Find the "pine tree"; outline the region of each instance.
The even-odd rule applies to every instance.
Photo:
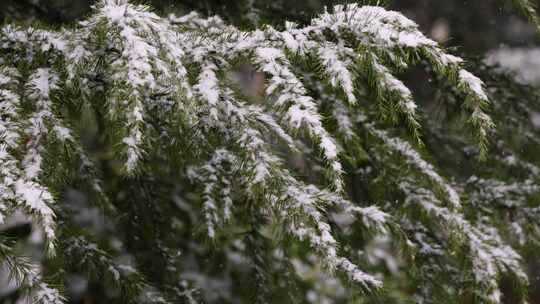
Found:
[[[538,126],[539,92],[480,62],[467,63],[421,33],[415,23],[401,14],[376,5],[337,5],[317,15],[307,24],[264,25],[252,30],[237,28],[217,16],[203,17],[195,12],[182,16],[161,17],[148,7],[121,0],[100,0],[85,21],[58,29],[5,24],[0,31],[0,210],[0,258],[15,295],[39,303],[65,303],[78,297],[92,297],[95,303],[500,303],[511,300],[526,302],[529,277],[526,262],[538,258],[540,177]],[[418,98],[400,78],[417,65],[430,77],[431,97]],[[241,78],[264,80],[263,89],[247,92]],[[531,5],[526,1],[514,1],[534,23],[538,21]],[[90,294],[77,294],[76,280],[83,281]],[[28,232],[28,223],[13,220],[30,219],[35,231]],[[32,233],[33,242],[23,242]]]

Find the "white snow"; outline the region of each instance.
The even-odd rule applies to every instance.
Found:
[[[220,94],[219,85],[219,81],[217,77],[216,72],[218,68],[214,63],[207,62],[202,68],[199,78],[198,83],[193,87],[197,93],[203,100],[207,102],[210,110],[210,117],[217,120],[217,107],[219,100]]]
[[[488,98],[483,88],[484,82],[475,76],[471,73],[463,69],[462,68],[459,72],[459,80],[469,86],[470,89],[479,97],[483,100],[488,100]]]
[[[322,63],[325,65],[327,73],[331,74],[330,75],[330,80],[331,84],[335,87],[340,86],[345,93],[350,104],[356,104],[356,97],[354,94],[354,80],[352,75],[348,68],[348,65],[339,58],[338,51],[339,47],[335,49],[330,47],[322,47],[318,49],[319,56],[322,60]]]
[[[119,23],[122,19],[123,20],[126,14],[128,9],[127,4],[119,5],[114,5],[108,4],[110,5],[105,6],[103,10],[104,14],[109,18],[111,22],[115,23]]]
[[[34,297],[35,303],[50,304],[64,304],[64,299],[61,295],[57,289],[50,288],[47,284],[43,283],[39,283],[38,287],[36,288],[37,290]]]
[[[441,177],[435,170],[431,164],[424,160],[418,152],[412,148],[410,144],[403,140],[396,138],[389,137],[386,131],[376,129],[372,126],[367,126],[371,133],[379,138],[391,149],[405,157],[407,163],[413,166],[423,174],[435,185],[441,189],[446,195],[445,199],[450,203],[453,208],[457,208],[461,207],[461,203],[459,195],[456,190]]]

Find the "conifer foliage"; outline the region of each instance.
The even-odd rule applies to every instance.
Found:
[[[110,301],[153,303],[271,303],[372,301],[404,299],[422,303],[460,302],[470,297],[480,303],[501,303],[501,278],[510,278],[520,290],[518,297],[524,300],[528,279],[520,248],[538,238],[538,208],[531,203],[538,194],[539,168],[505,146],[504,135],[489,149],[490,138],[497,137],[494,120],[488,113],[490,96],[483,81],[465,68],[465,63],[422,34],[415,23],[399,13],[378,6],[338,5],[314,18],[308,26],[286,23],[282,29],[267,26],[251,31],[239,30],[217,17],[203,18],[195,12],[184,16],[159,17],[147,7],[120,0],[100,0],[89,17],[74,28],[55,30],[4,25],[0,34],[0,224],[22,210],[39,227],[45,244],[43,259],[28,258],[17,240],[1,238],[0,258],[15,284],[35,303],[66,303],[70,274],[80,274],[93,282],[112,283],[114,291],[102,296]],[[511,183],[495,175],[488,178],[473,175],[465,180],[444,163],[445,150],[432,153],[441,142],[454,143],[448,150],[464,149],[477,161],[493,162],[504,168],[519,167],[521,179]],[[412,65],[423,66],[447,98],[444,107],[454,113],[441,122],[428,115],[431,107],[416,102],[412,92],[398,76]],[[249,96],[231,75],[243,64],[265,74],[264,96]],[[77,219],[80,207],[69,199],[72,192],[83,193],[105,223],[105,231],[81,226]],[[81,122],[89,114],[98,128],[98,151],[82,139],[88,126]],[[504,206],[516,209],[508,227],[503,223],[509,219]],[[493,113],[505,112],[505,107],[495,105]],[[500,202],[500,210],[490,204]]]

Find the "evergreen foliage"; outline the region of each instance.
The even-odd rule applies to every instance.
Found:
[[[529,277],[524,263],[539,243],[539,158],[523,151],[540,151],[536,127],[528,115],[540,112],[536,91],[478,62],[472,65],[486,82],[467,70],[464,61],[422,34],[415,23],[397,12],[373,5],[337,5],[312,19],[305,27],[288,21],[281,30],[268,25],[248,32],[228,24],[217,16],[204,18],[195,12],[184,16],[159,17],[147,7],[120,0],[100,0],[88,18],[73,28],[52,29],[5,24],[0,31],[0,224],[22,212],[38,225],[45,243],[43,257],[26,256],[27,248],[6,233],[0,240],[0,259],[20,291],[36,303],[65,303],[71,275],[78,274],[97,284],[102,302],[165,303],[502,303],[502,281],[508,279],[517,287],[503,294],[525,302]],[[430,75],[436,101],[421,102],[399,77],[417,65]],[[266,75],[262,94],[247,94],[234,74],[245,65]],[[94,209],[102,223],[96,227],[81,224],[80,213]],[[536,16],[528,1],[513,1],[536,23]],[[78,194],[88,198],[83,204],[72,203]],[[92,135],[88,121],[98,128]]]

